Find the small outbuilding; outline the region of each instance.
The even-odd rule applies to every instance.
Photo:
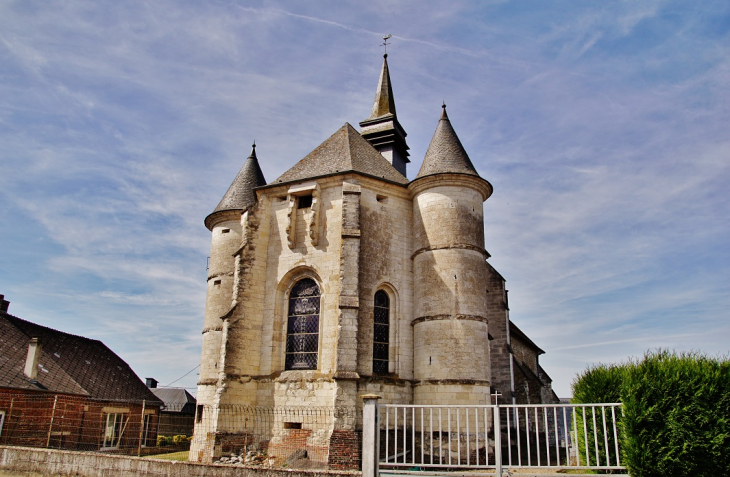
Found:
[[[176,436],[181,435],[188,436],[192,436],[196,409],[196,399],[185,388],[173,387],[157,387],[158,382],[152,378],[146,378],[146,383],[152,392],[156,396],[165,404],[160,413],[160,433],[166,436]]]

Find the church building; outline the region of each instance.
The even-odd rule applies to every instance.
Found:
[[[478,173],[458,137],[443,104],[432,140],[418,172],[412,180],[406,174],[410,162],[405,130],[398,120],[386,54],[371,113],[355,130],[348,122],[277,179],[267,183],[259,166],[255,145],[227,192],[204,224],[212,233],[198,395],[198,424],[191,451],[191,460],[208,461],[217,453],[211,434],[232,432],[215,411],[229,405],[262,406],[308,406],[350,410],[338,417],[323,437],[328,442],[356,432],[362,394],[378,394],[384,403],[425,404],[468,404],[557,402],[548,377],[537,361],[543,351],[510,321],[505,280],[488,262],[490,256],[485,248],[483,203],[492,195],[492,185]]]

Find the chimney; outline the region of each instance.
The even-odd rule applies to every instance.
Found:
[[[151,389],[157,388],[158,381],[156,379],[152,378],[146,378],[146,386]]]
[[[24,372],[25,375],[32,380],[35,380],[37,376],[38,364],[42,348],[41,343],[38,338],[31,338],[28,348],[28,352],[25,365]]]
[[[7,313],[9,306],[10,302],[4,299],[4,295],[0,295],[0,313]]]

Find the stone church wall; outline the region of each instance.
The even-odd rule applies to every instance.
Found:
[[[490,342],[491,377],[492,393],[497,392],[502,394],[500,402],[507,400],[511,391],[510,356],[507,337],[507,326],[508,321],[507,298],[505,287],[505,281],[491,265],[487,262],[488,280],[485,287],[489,325],[489,332],[492,338]]]
[[[538,355],[534,348],[513,335],[511,338],[511,345],[515,358],[521,362],[525,366],[527,366],[536,376],[538,373]]]
[[[361,200],[361,236],[359,286],[359,305],[357,344],[357,372],[362,376],[372,376],[373,340],[373,306],[375,291],[384,290],[390,299],[390,325],[389,374],[397,378],[412,379],[413,332],[411,324],[413,313],[413,279],[411,253],[412,207],[408,192],[405,188],[363,178]]]
[[[271,198],[270,235],[267,245],[267,264],[259,278],[267,292],[264,297],[262,315],[266,317],[263,323],[261,375],[283,372],[286,341],[287,292],[300,277],[309,276],[319,284],[321,293],[319,363],[319,371],[324,374],[334,373],[336,355],[334,350],[324,344],[336,342],[339,283],[340,251],[340,233],[342,206],[341,178],[317,181],[321,189],[318,225],[320,238],[316,246],[311,244],[306,223],[312,213],[311,209],[296,211],[293,248],[289,248],[287,227],[289,223],[286,187],[269,189],[265,193]]]

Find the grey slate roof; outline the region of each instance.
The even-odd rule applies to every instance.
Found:
[[[135,401],[145,399],[150,403],[161,404],[134,372],[124,361],[100,341],[70,334],[32,323],[0,311],[0,387],[6,387],[30,390],[76,394],[104,400]],[[28,344],[31,338],[38,338],[41,344],[41,353],[36,381],[31,380],[23,373],[28,350]]]
[[[459,173],[479,176],[454,130],[447,115],[445,105],[443,105],[442,114],[425,156],[424,160],[416,179],[433,174],[446,173]]]
[[[165,403],[165,410],[172,412],[195,413],[195,408],[196,400],[185,388],[152,388],[149,390]]]
[[[395,105],[387,61],[387,54],[385,54],[377,91],[372,111],[368,119],[368,120],[382,117],[388,115],[396,115]]]
[[[251,153],[243,165],[238,174],[221,200],[209,217],[217,212],[229,210],[238,210],[245,211],[256,203],[256,196],[253,190],[256,187],[265,185],[266,181],[259,165],[256,155],[254,143]],[[206,218],[206,226],[208,222],[208,218]]]
[[[522,341],[526,345],[534,349],[538,355],[545,354],[545,351],[540,348],[520,329],[511,321],[509,322],[510,332],[510,336],[518,339]]]
[[[347,122],[341,128],[291,168],[274,181],[270,185],[300,181],[318,177],[351,171],[378,178],[391,182],[404,185],[408,184],[408,179],[402,175],[365,139]]]

